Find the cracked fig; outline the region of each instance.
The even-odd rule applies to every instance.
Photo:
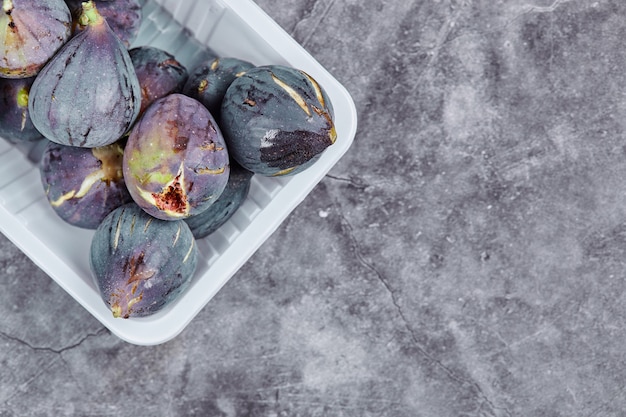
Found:
[[[226,186],[230,174],[229,157],[224,140],[217,124],[207,109],[198,101],[178,93],[174,93],[155,101],[145,112],[131,130],[124,153],[123,166],[124,177],[129,191],[135,202],[148,213],[163,220],[183,219],[203,211],[216,201]]]
[[[185,221],[167,221],[156,219],[131,202],[116,209],[109,214],[95,231],[90,248],[90,266],[102,299],[116,318],[144,317],[158,312],[176,300],[189,284],[196,270],[198,253],[194,238]]]
[[[305,72],[294,68],[278,65],[269,65],[251,69],[233,81],[228,88],[221,105],[220,125],[232,158],[245,168],[260,175],[273,176],[292,175],[302,171],[311,166],[336,139],[336,131],[334,125],[334,112],[328,96],[320,84]]]

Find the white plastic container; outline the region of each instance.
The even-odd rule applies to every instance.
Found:
[[[0,140],[0,230],[7,237],[78,302],[117,336],[131,344],[152,345],[165,342],[180,333],[185,327],[306,196],[350,147],[356,131],[356,112],[354,104],[346,89],[251,0],[149,0],[144,7],[144,19],[138,38],[132,46],[153,45],[171,52],[182,63],[190,68],[211,54],[241,58],[258,65],[273,64],[289,65],[307,72],[320,83],[329,95],[335,111],[337,140],[310,169],[291,177],[275,178],[254,175],[248,198],[230,220],[212,235],[198,241],[200,254],[197,271],[192,283],[176,302],[156,314],[146,318],[116,319],[102,300],[94,283],[89,266],[88,255],[93,232],[68,225],[53,212],[44,195],[37,166],[29,156],[41,150],[30,146],[13,146],[4,140]]]

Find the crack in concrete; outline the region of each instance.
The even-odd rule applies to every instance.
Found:
[[[424,349],[420,343],[417,335],[406,316],[401,306],[393,289],[384,275],[371,263],[365,259],[361,252],[359,244],[354,234],[352,226],[346,217],[342,214],[340,214],[341,221],[343,228],[351,242],[358,261],[364,266],[375,274],[388,293],[394,306],[418,352],[437,367],[443,371],[448,377],[456,382],[462,387],[467,389],[479,398],[480,401],[478,411],[482,414],[484,406],[489,407],[483,411],[488,412],[488,416],[497,417],[496,411],[503,411],[507,416],[512,417],[512,413],[507,408],[496,406],[484,393],[481,387],[475,382],[471,381],[459,376],[451,369],[445,365]],[[342,213],[338,209],[337,213]]]
[[[50,352],[51,353],[60,354],[64,352],[75,348],[79,346],[89,338],[98,336],[104,333],[108,333],[108,329],[105,327],[101,327],[97,332],[87,334],[76,342],[67,346],[57,349],[51,347],[43,346],[37,346],[33,345],[27,341],[11,335],[5,332],[0,332],[0,337],[13,341],[25,346],[34,351]]]
[[[67,365],[67,361],[63,358],[62,353],[80,346],[89,338],[96,337],[104,333],[110,333],[106,327],[102,327],[96,332],[87,334],[76,342],[58,349],[44,346],[35,346],[27,341],[15,336],[9,334],[5,332],[0,332],[0,337],[1,337],[7,340],[16,342],[36,352],[46,352],[58,355],[44,367],[40,367],[38,371],[27,380],[15,388],[12,393],[3,399],[3,404],[6,406],[8,402],[36,380],[55,364],[60,360]]]
[[[325,19],[328,15],[331,9],[335,2],[335,0],[330,0],[326,7],[323,11],[320,17],[314,25],[309,34],[305,37],[301,43],[302,48],[306,48],[306,46],[313,36],[317,31],[317,29],[320,25]]]
[[[311,16],[313,13],[318,0],[306,0],[304,6],[303,10],[300,14],[295,20],[293,25],[288,32],[292,38],[296,39],[296,33],[298,28],[302,22],[306,22]]]
[[[363,190],[369,187],[369,184],[366,183],[362,181],[353,179],[354,178],[345,178],[327,174],[326,177],[333,180],[342,182],[346,182],[350,185],[360,190]]]
[[[541,6],[531,5],[529,4],[525,6],[528,8],[528,12],[546,13],[550,13],[555,11],[560,5],[570,2],[574,0],[556,0],[549,6]]]

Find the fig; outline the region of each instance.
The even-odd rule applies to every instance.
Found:
[[[107,216],[96,230],[92,238],[90,250],[90,267],[102,299],[108,306],[115,318],[145,317],[154,314],[175,301],[188,286],[197,267],[198,251],[192,234],[185,221],[167,221],[156,219],[131,202],[116,209]]]
[[[217,121],[219,121],[221,103],[228,88],[233,81],[250,69],[255,67],[252,63],[236,58],[227,57],[223,58],[216,58],[208,62],[203,63],[194,68],[182,90],[184,94],[196,99],[205,105]]]
[[[129,135],[123,158],[123,172],[128,189],[135,202],[148,213],[163,220],[181,219],[204,211],[219,197],[227,183],[230,169],[228,152],[221,131],[209,111],[197,100],[178,93],[173,93],[154,102],[145,112],[133,127]]]
[[[141,24],[142,18],[142,10],[141,5],[138,0],[93,0],[100,13],[106,20],[113,31],[128,49],[133,41],[137,38]],[[80,21],[80,17],[82,10],[82,4],[83,0],[65,0],[66,3],[72,15],[73,21],[74,33],[78,33],[86,27]]]
[[[254,174],[239,165],[236,161],[230,160],[230,172],[227,184],[224,190],[215,202],[202,212],[184,219],[189,226],[195,238],[200,239],[213,233],[228,220],[229,220],[245,200],[249,192],[251,180]]]
[[[34,76],[40,70],[71,36],[71,24],[72,20],[69,9],[63,0],[1,0],[2,6],[0,13],[0,77],[9,78],[26,78]]]
[[[43,138],[42,134],[35,128],[31,120],[28,109],[29,91],[35,77],[16,79],[0,78],[0,135],[11,142],[34,141]]]
[[[135,120],[140,109],[141,96],[139,82],[135,73],[128,51],[111,29],[95,7],[93,1],[83,3],[81,19],[86,25],[85,29],[70,39],[37,75],[30,92],[29,109],[34,126],[49,140],[64,145],[86,147],[100,147],[113,143],[122,137]]]
[[[41,157],[40,168],[41,180],[49,203],[57,215],[69,224],[86,229],[96,229],[103,219],[117,207],[132,201],[124,182],[122,171],[123,148],[119,142],[102,147],[92,148],[85,148],[62,145],[49,141]]]
[[[188,75],[187,69],[170,53],[158,48],[150,46],[141,46],[129,50],[129,54],[133,63],[141,88],[141,100],[140,115],[144,112],[147,107],[157,99],[176,92],[180,92],[187,79]]]
[[[270,65],[251,69],[233,81],[226,92],[221,108],[220,126],[224,135],[231,157],[248,170],[267,176],[293,175],[304,170],[310,166],[321,156],[322,152],[335,142],[336,135],[332,105],[324,89],[309,75],[303,71],[293,68],[279,65]]]

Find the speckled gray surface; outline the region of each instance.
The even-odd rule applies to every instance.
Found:
[[[615,0],[416,0],[407,2],[347,0],[257,0],[259,4],[350,91],[358,108],[359,128],[351,150],[259,250],[177,338],[160,346],[131,346],[112,335],[3,237],[0,243],[0,417],[59,416],[386,416],[390,417],[531,416],[623,416],[626,409],[626,291],[626,71],[626,2]]]

